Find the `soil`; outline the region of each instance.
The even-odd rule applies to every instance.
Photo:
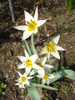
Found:
[[[17,58],[17,56],[24,55],[24,44],[22,41],[22,31],[19,31],[13,28],[13,26],[19,25],[23,25],[25,24],[24,11],[25,10],[29,12],[30,13],[32,13],[33,9],[33,2],[34,0],[13,0],[14,11],[15,15],[15,18],[16,20],[14,24],[12,21],[9,6],[8,0],[0,0],[0,17],[1,15],[0,22],[0,81],[5,83],[6,85],[7,83],[7,87],[5,90],[6,94],[4,95],[0,94],[0,100],[24,100],[24,98],[21,98],[21,89],[20,89],[16,86],[15,85],[15,80],[18,78],[17,69],[18,71],[17,66],[18,65],[20,61]],[[70,13],[67,8],[65,4],[65,0],[61,0],[59,1],[57,0],[53,3],[48,0],[45,2],[41,1],[41,4],[39,4],[39,19],[44,19],[48,7],[49,5],[49,7],[46,18],[48,18],[48,20],[44,25],[44,26],[38,29],[42,31],[39,31],[35,36],[34,41],[37,52],[39,53],[40,49],[45,45],[45,43],[50,41],[51,39],[59,34],[60,34],[61,38],[60,36],[59,45],[62,46],[65,50],[64,54],[62,51],[61,55],[61,59],[60,66],[69,66],[70,68],[71,69],[75,71],[75,10],[74,10]],[[42,99],[43,100],[75,100],[75,82],[71,80],[67,79],[64,79],[60,80],[60,85],[57,85],[59,89],[56,93],[56,91],[45,90],[43,89],[44,98],[43,96]],[[29,46],[31,45],[30,41],[30,37],[27,41]],[[70,89],[69,91],[65,90],[65,89],[67,85]],[[58,65],[59,61],[58,60],[53,64]],[[62,88],[63,85],[63,90]],[[62,22],[63,20],[63,24]],[[39,38],[38,36],[39,34]],[[47,3],[48,2],[50,3]]]

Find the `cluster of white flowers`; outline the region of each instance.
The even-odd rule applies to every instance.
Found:
[[[41,78],[43,80],[41,81],[43,85],[44,84],[47,83],[45,84],[49,85],[49,80],[52,78],[54,78],[54,75],[50,73],[52,71],[50,70],[54,68],[54,66],[50,65],[56,60],[52,59],[51,59],[50,55],[51,55],[57,58],[58,59],[60,59],[60,56],[58,51],[64,51],[64,49],[62,47],[58,46],[57,47],[58,40],[59,42],[60,35],[59,35],[54,38],[43,48],[42,49],[39,54],[40,56],[41,54],[41,58],[39,58],[37,54],[33,54],[32,56],[29,56],[28,52],[24,48],[25,56],[18,56],[18,57],[21,62],[22,63],[18,65],[18,69],[25,69],[25,73],[23,74],[22,74],[19,72],[18,71],[19,77],[16,81],[17,83],[14,85],[19,85],[19,88],[25,88],[25,85],[28,85],[29,87],[29,80],[32,80],[34,77],[35,75],[37,78]],[[34,32],[35,35],[38,31],[38,27],[42,25],[46,22],[47,19],[43,20],[38,20],[38,7],[36,7],[35,13],[33,18],[29,13],[25,11],[25,21],[26,25],[24,26],[17,26],[13,27],[19,30],[23,30],[24,31],[23,34],[22,40],[24,40],[30,37]],[[42,56],[43,55],[45,56]]]

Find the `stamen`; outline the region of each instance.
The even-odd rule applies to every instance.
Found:
[[[46,50],[49,52],[54,52],[55,50],[55,44],[54,44],[50,42],[46,47]]]
[[[44,80],[47,80],[49,76],[50,75],[46,74],[44,76]]]
[[[28,30],[29,32],[34,31],[35,31],[37,26],[37,22],[36,21],[32,21],[32,19],[28,24]]]
[[[31,59],[27,59],[25,62],[25,63],[27,67],[31,67],[33,64],[32,65],[32,60]]]
[[[36,62],[36,64],[43,68],[43,66],[41,62]]]
[[[49,64],[48,60],[45,64]]]
[[[19,85],[22,86],[22,82],[20,80]]]
[[[26,77],[24,75],[22,78],[22,82],[26,82]]]

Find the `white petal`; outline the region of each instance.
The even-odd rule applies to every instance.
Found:
[[[25,86],[22,84],[21,88],[25,89]]]
[[[42,84],[45,84],[46,80],[43,79],[42,82]]]
[[[32,61],[34,63],[38,57],[37,54],[35,54],[30,57],[30,58]]]
[[[38,58],[37,57],[36,63],[38,62],[42,62],[40,60],[42,59]]]
[[[28,79],[27,81],[26,79],[26,84],[29,85]]]
[[[44,20],[40,20],[36,21],[38,22],[38,27],[39,27],[44,24],[47,20],[48,19]]]
[[[30,75],[34,75],[37,71],[32,70],[30,73]]]
[[[50,52],[48,52],[47,54],[48,62],[50,58]]]
[[[26,65],[24,64],[22,64],[18,66],[18,69],[21,69],[26,68]]]
[[[19,83],[15,83],[15,85],[19,85]]]
[[[52,71],[50,69],[46,68],[45,71],[45,73],[50,73]]]
[[[36,34],[38,31],[37,27],[36,30],[32,33]]]
[[[20,63],[16,66],[18,67],[23,63]]]
[[[30,37],[32,33],[33,35],[33,32],[31,32],[25,31],[23,34],[22,40],[24,40]]]
[[[49,79],[51,79],[55,77],[53,74],[50,74]]]
[[[46,66],[48,68],[54,68],[54,66],[46,64],[43,66]]]
[[[47,85],[49,85],[49,79],[47,79]]]
[[[35,75],[39,78],[42,78],[42,76],[40,75]]]
[[[64,51],[66,50],[60,46],[55,46],[56,51],[57,50]]]
[[[34,20],[37,21],[38,17],[38,6],[37,6],[35,11]]]
[[[26,74],[28,75],[30,73],[31,69],[31,67],[26,67]]]
[[[22,76],[22,75],[19,71],[18,73],[21,78]]]
[[[60,59],[60,56],[57,50],[56,51],[51,53],[51,56],[52,54],[55,58]]]
[[[33,17],[26,11],[24,11],[25,17],[25,21],[27,25],[27,21],[28,22],[32,20],[33,22]]]
[[[49,62],[50,65],[56,60],[54,59],[50,59]]]
[[[15,80],[15,82],[19,82],[21,78],[19,78]]]
[[[40,50],[40,55],[46,54],[47,52],[46,47],[45,47],[43,48],[42,48],[41,52]]]
[[[27,77],[27,79],[32,79],[34,77]]]
[[[29,54],[27,52],[25,48],[24,50],[26,58],[29,58]]]
[[[40,61],[42,62],[42,66],[43,65],[46,63],[47,57],[42,57]]]
[[[26,71],[23,75],[23,76],[27,77]]]
[[[24,31],[26,30],[28,26],[14,26],[13,28]]]
[[[39,76],[40,74],[43,78],[45,73],[44,69],[40,69],[42,70],[38,70]]]
[[[27,57],[21,56],[17,56],[22,63],[25,62],[26,58]]]
[[[57,36],[50,41],[53,42],[56,44],[58,43],[60,36],[59,34],[58,36]]]
[[[42,68],[36,64],[33,64],[33,68],[36,69],[41,70]]]

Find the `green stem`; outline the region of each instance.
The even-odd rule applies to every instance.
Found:
[[[27,53],[28,51],[29,56],[31,56],[31,52],[29,47],[25,39],[24,42],[23,40]]]
[[[31,36],[31,47],[33,54],[37,54],[34,44],[34,32]],[[36,0],[34,0],[33,12],[33,16],[35,11]]]
[[[34,45],[34,34],[32,34],[31,37],[31,47],[33,54],[37,54],[37,52]]]

